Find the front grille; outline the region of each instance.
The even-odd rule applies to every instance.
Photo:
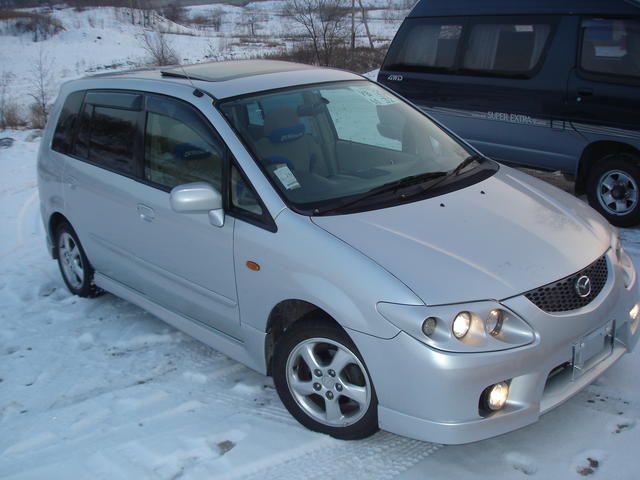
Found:
[[[608,274],[608,268],[606,257],[603,256],[592,264],[584,269],[570,276],[563,279],[528,292],[524,296],[542,310],[550,313],[571,311],[585,306],[591,302],[602,290],[607,280]],[[591,282],[591,291],[589,295],[585,297],[580,297],[576,290],[576,281],[583,276],[588,276]]]

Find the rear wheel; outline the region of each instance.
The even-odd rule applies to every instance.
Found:
[[[90,264],[73,228],[66,222],[60,225],[56,231],[55,241],[58,264],[64,281],[70,292],[81,297],[93,297],[102,292],[93,283],[94,270]]]
[[[640,174],[639,159],[632,154],[615,154],[606,157],[596,164],[590,173],[587,185],[587,192],[590,205],[601,213],[611,224],[622,227],[630,227],[640,223]]]
[[[276,348],[273,367],[273,377],[279,396],[291,414],[307,428],[342,439],[356,439],[368,437],[378,430],[377,399],[373,385],[360,353],[345,332],[337,326],[327,322],[315,320],[302,320],[286,331]]]

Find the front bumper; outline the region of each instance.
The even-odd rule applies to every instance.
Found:
[[[559,405],[584,388],[616,362],[623,354],[632,350],[638,342],[640,327],[633,334],[628,312],[639,299],[636,282],[627,287],[623,284],[621,271],[613,263],[611,251],[608,255],[611,274],[603,290],[589,305],[566,314],[549,314],[542,311],[522,295],[500,302],[532,325],[537,332],[533,344],[509,350],[480,353],[456,353],[440,351],[427,346],[403,332],[392,339],[385,340],[356,332],[349,332],[364,358],[376,389],[379,402],[379,424],[382,429],[413,438],[447,444],[467,443],[499,435],[533,423],[544,413]],[[550,379],[550,373],[559,371],[558,366],[570,365],[574,357],[574,348],[587,334],[613,324],[614,341],[610,351],[594,358],[578,376],[571,366]],[[511,381],[508,403],[503,410],[483,416],[479,407],[480,396],[488,386],[507,380]]]

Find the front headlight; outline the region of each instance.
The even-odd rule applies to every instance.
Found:
[[[413,305],[403,305],[381,302],[377,304],[377,310],[385,318],[397,327],[425,344],[441,350],[455,352],[474,352],[503,350],[526,345],[534,341],[535,333],[527,323],[513,312],[496,302],[487,301],[471,303],[430,307]]]
[[[630,287],[635,281],[636,271],[631,257],[627,254],[622,245],[618,230],[613,230],[611,247],[614,253],[615,260],[622,270],[624,275],[624,284],[626,288]]]

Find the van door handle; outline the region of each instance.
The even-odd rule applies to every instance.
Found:
[[[155,213],[153,209],[143,204],[138,204],[137,209],[140,219],[149,222],[153,221],[155,217]]]
[[[578,95],[582,97],[588,96],[592,96],[594,93],[593,89],[588,88],[578,89]]]

